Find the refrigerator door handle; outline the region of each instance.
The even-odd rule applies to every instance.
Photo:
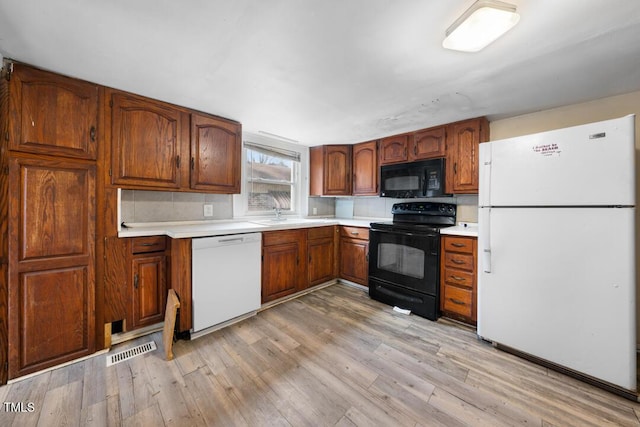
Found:
[[[491,256],[490,233],[490,226],[491,208],[483,208],[479,210],[480,212],[480,221],[481,227],[479,228],[480,240],[482,243],[481,249],[482,263],[482,268],[485,273],[491,273]]]

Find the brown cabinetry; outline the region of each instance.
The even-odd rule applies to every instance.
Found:
[[[232,194],[240,192],[241,142],[241,127],[239,123],[195,112],[158,101],[110,89],[107,93],[110,111],[107,140],[111,142],[109,175],[111,184],[125,188],[147,188],[177,191],[201,191]]]
[[[452,194],[466,194],[478,192],[478,159],[479,143],[488,141],[489,135],[489,126],[486,118],[477,118],[450,124],[447,128],[446,167],[447,171],[446,182],[446,192]]]
[[[350,195],[352,191],[352,145],[325,145],[310,148],[310,196],[323,196]]]
[[[336,236],[336,228],[332,226],[309,228],[307,232],[308,279],[308,286],[314,286],[336,278],[336,246],[335,242]]]
[[[441,298],[440,307],[443,315],[474,325],[477,319],[477,293],[476,289],[477,241],[476,237],[448,236],[442,236],[441,245]]]
[[[407,162],[409,158],[409,148],[410,138],[408,134],[402,134],[388,137],[381,139],[380,146],[380,165]]]
[[[13,64],[13,70],[10,80],[10,96],[8,136],[10,150],[33,153],[95,160],[97,152],[98,100],[98,86],[93,84],[43,71],[20,64]]]
[[[262,238],[262,304],[294,293],[305,288],[306,280],[306,264],[305,260],[306,242],[306,232],[303,228],[294,230],[288,230],[264,232]]]
[[[353,186],[352,195],[378,195],[378,178],[379,174],[378,161],[378,145],[377,141],[371,141],[353,145]]]
[[[238,124],[209,116],[200,114],[191,114],[191,133],[190,188],[196,190],[205,190],[209,192],[233,194],[240,193],[241,167],[241,133]]]
[[[161,102],[122,92],[109,91],[111,114],[110,128],[111,146],[111,166],[110,171],[112,184],[120,186],[145,187],[155,187],[167,189],[178,189],[182,186],[181,167],[187,153],[183,153],[184,141],[188,134],[189,117],[187,112]]]
[[[446,147],[445,140],[446,134],[444,125],[443,126],[427,129],[415,132],[412,139],[412,143],[409,152],[409,160],[413,161],[444,157],[446,153]]]
[[[108,323],[124,319],[123,331],[128,331],[163,321],[167,291],[167,271],[168,267],[167,246],[167,238],[163,236],[150,236],[131,238],[110,238],[105,240],[105,260],[106,264],[105,287],[105,316],[104,321]]]
[[[355,283],[366,286],[368,285],[368,258],[369,232],[369,228],[360,227],[340,226],[340,269],[339,276]]]

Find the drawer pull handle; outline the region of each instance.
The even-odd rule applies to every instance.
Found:
[[[463,243],[451,243],[451,245],[457,248],[461,248],[467,246]]]
[[[159,244],[160,243],[141,243],[140,246],[146,246],[144,247],[155,246]]]
[[[359,235],[359,232],[355,231],[352,231],[351,234],[354,235]]]
[[[450,275],[451,279],[459,281],[463,281],[466,280],[462,277],[457,276],[453,275]]]
[[[452,259],[451,261],[456,264],[460,265],[465,264],[465,261],[460,260],[456,259]]]
[[[452,298],[449,298],[449,300],[453,303],[457,305],[465,305],[465,303],[463,301]]]

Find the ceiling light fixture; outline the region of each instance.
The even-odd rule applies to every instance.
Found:
[[[496,0],[478,0],[457,19],[446,31],[446,37],[443,42],[443,48],[467,52],[476,52],[487,46],[509,30],[518,23],[520,17],[516,10],[516,6]]]

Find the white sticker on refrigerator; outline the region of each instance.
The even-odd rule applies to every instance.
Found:
[[[548,144],[544,144],[536,145],[532,147],[533,151],[540,154],[544,156],[560,156],[561,151],[557,143],[552,143]]]

